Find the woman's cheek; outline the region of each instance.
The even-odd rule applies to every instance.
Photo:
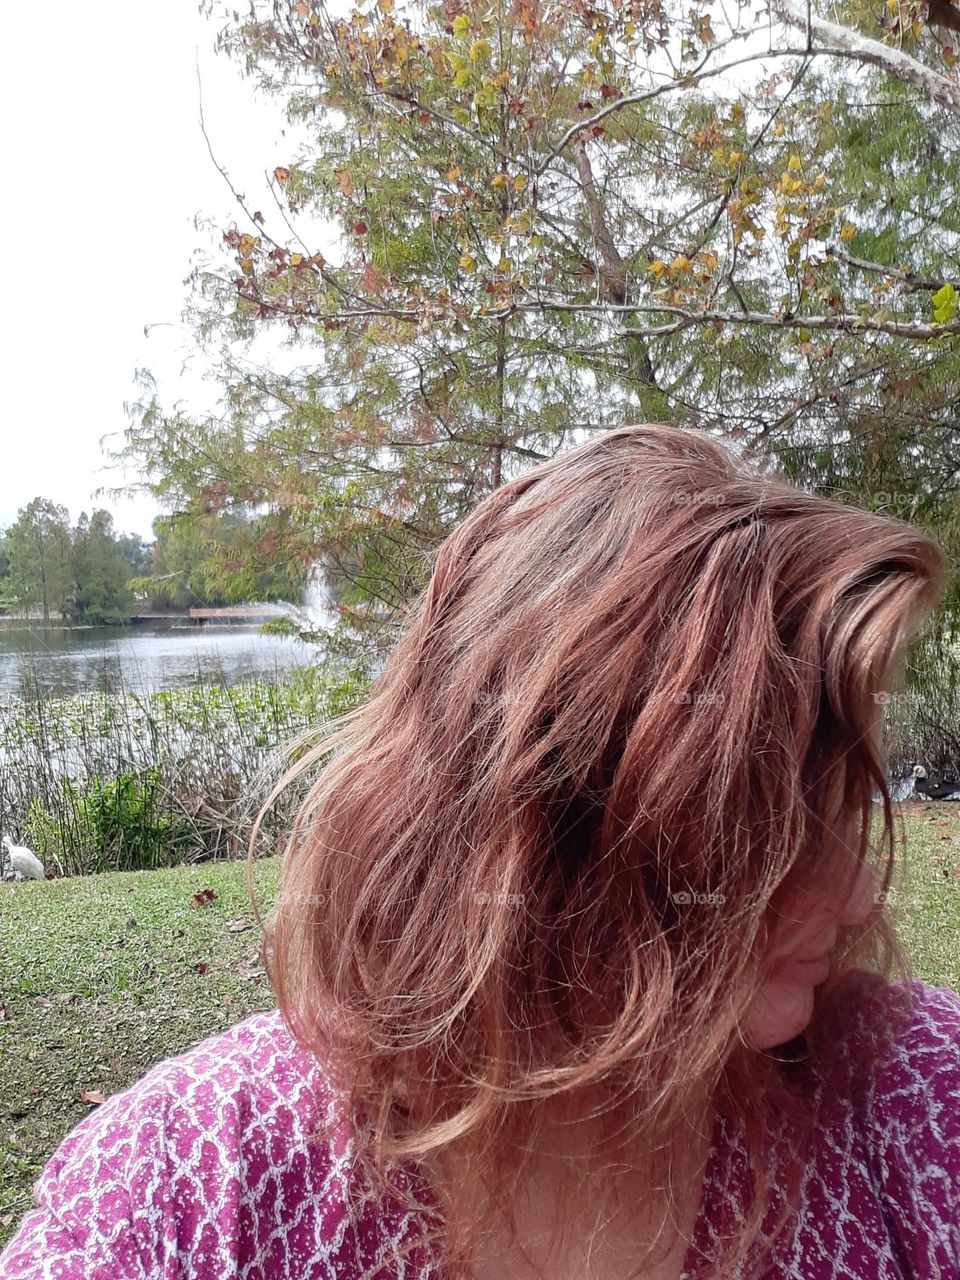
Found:
[[[773,980],[762,985],[748,1011],[744,1023],[744,1036],[749,1046],[759,1050],[771,1049],[792,1039],[809,1025],[814,1012],[814,987],[797,981]]]

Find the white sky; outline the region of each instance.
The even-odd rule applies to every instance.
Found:
[[[212,409],[218,400],[208,361],[180,316],[190,294],[185,280],[197,252],[206,259],[218,251],[222,229],[235,220],[242,230],[253,231],[210,157],[200,129],[196,62],[199,58],[205,125],[217,159],[280,240],[286,239],[265,175],[297,154],[297,135],[286,125],[280,101],[259,95],[236,63],[213,53],[217,24],[200,16],[196,0],[101,0],[93,7],[68,0],[48,0],[41,10],[24,2],[5,7],[0,68],[0,170],[6,182],[0,213],[6,284],[0,363],[2,394],[0,417],[0,528],[7,526],[33,497],[44,496],[67,507],[72,520],[99,505],[113,512],[116,530],[148,537],[159,506],[146,494],[127,499],[93,495],[99,487],[120,485],[125,477],[114,465],[108,469],[100,438],[111,435],[116,446],[128,421],[123,402],[136,399],[135,369],[144,365],[155,374],[164,408]],[[267,334],[256,353],[282,368],[296,361]],[[303,237],[330,257],[329,231],[297,219]],[[335,0],[333,12],[349,7]]]
[[[234,218],[248,231],[242,212],[210,159],[199,125],[196,60],[199,55],[205,124],[216,155],[240,190],[275,228],[279,219],[263,173],[289,160],[295,146],[278,102],[257,94],[236,63],[212,52],[217,26],[199,15],[196,0],[101,0],[94,6],[51,0],[40,9],[26,3],[6,5],[0,73],[0,167],[6,188],[0,211],[6,285],[0,365],[2,381],[0,527],[10,525],[20,508],[39,495],[67,506],[72,520],[99,505],[113,512],[117,530],[149,537],[151,520],[160,508],[147,495],[128,500],[92,496],[97,487],[123,482],[117,469],[105,470],[100,438],[127,426],[124,403],[137,397],[132,375],[138,365],[154,370],[163,403],[214,406],[217,389],[201,380],[206,364],[179,318],[189,291],[184,283],[195,250],[212,250],[211,231],[193,224],[197,214],[223,228]]]

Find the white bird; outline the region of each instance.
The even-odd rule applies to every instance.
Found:
[[[915,775],[912,773],[903,778],[894,780],[888,784],[891,801],[895,803],[900,803],[909,798],[913,795],[915,787]]]
[[[26,878],[44,879],[46,875],[44,867],[42,863],[29,848],[13,844],[9,837],[3,836],[2,841],[7,853],[12,868]]]

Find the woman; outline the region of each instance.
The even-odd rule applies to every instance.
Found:
[[[880,737],[880,709],[908,642],[937,596],[945,567],[937,545],[908,525],[800,492],[753,469],[705,434],[648,424],[612,430],[524,474],[487,497],[439,550],[430,583],[368,699],[296,766],[324,765],[291,832],[278,899],[267,921],[265,956],[279,1005],[161,1064],[78,1125],[46,1164],[31,1208],[0,1261],[0,1278],[356,1277],[665,1280],[698,1275],[913,1280],[960,1276],[960,998],[910,980],[885,908],[895,843]],[[882,793],[882,837],[871,829],[871,796]]]

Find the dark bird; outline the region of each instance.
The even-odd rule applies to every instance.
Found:
[[[922,765],[918,765],[913,768],[914,790],[916,795],[929,800],[960,800],[960,783],[949,783],[937,782],[929,780],[925,769]]]

